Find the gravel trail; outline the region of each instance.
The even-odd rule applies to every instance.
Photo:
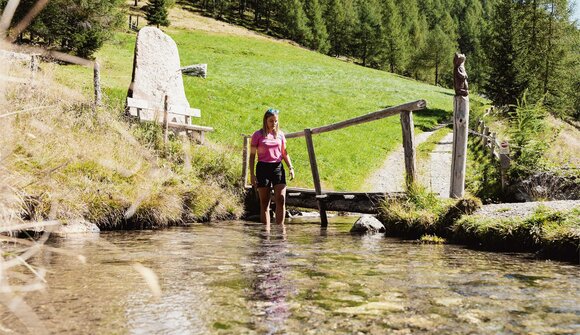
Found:
[[[556,201],[535,202],[515,203],[511,203],[493,204],[485,205],[473,214],[483,216],[489,218],[496,218],[498,219],[512,217],[527,217],[533,214],[536,208],[541,205],[556,210],[563,211],[570,210],[574,208],[580,207],[580,200],[560,200]]]
[[[425,173],[419,177],[420,182],[434,192],[438,194],[442,197],[448,197],[449,193],[452,142],[453,134],[449,132],[436,146],[434,150],[430,155],[430,159]],[[365,182],[364,190],[371,192],[400,192],[404,191],[404,177],[405,173],[404,152],[402,145],[396,150],[388,155],[381,168],[374,172]],[[415,140],[416,146],[424,142],[438,130],[421,133],[415,136]]]
[[[429,188],[432,192],[436,193],[441,197],[448,198],[450,190],[451,167],[452,157],[452,149],[453,133],[451,132],[438,142],[436,146],[430,155],[430,160],[427,173],[429,178]]]
[[[364,183],[364,190],[370,192],[384,192],[388,193],[393,192],[400,192],[404,191],[404,176],[405,172],[404,153],[402,145],[401,146],[389,155],[388,155],[381,168],[374,172]],[[415,136],[415,143],[417,145],[425,141],[434,131],[420,133]]]

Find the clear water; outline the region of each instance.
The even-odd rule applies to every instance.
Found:
[[[285,234],[275,225],[268,236],[259,224],[244,222],[226,222],[209,226],[199,225],[157,231],[103,232],[98,238],[52,239],[50,245],[71,250],[88,258],[84,266],[68,256],[46,251],[33,262],[48,268],[48,287],[44,292],[27,295],[26,300],[44,324],[45,329],[54,334],[343,334],[347,333],[384,334],[421,334],[434,333],[459,334],[580,334],[580,266],[558,262],[535,260],[524,254],[506,254],[476,251],[453,245],[423,245],[377,235],[356,237],[348,233],[354,218],[338,218],[324,231],[312,223],[289,222]],[[162,296],[155,299],[143,278],[132,266],[136,261],[156,271],[161,284]],[[0,324],[4,332],[23,333],[30,331],[10,313],[0,307]]]

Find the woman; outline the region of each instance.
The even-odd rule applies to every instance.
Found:
[[[251,141],[250,162],[250,168],[251,182],[253,186],[257,186],[260,200],[260,210],[261,222],[265,224],[267,232],[270,228],[270,217],[269,213],[270,205],[270,189],[274,188],[275,202],[276,206],[275,215],[277,224],[284,224],[285,214],[286,181],[285,172],[282,162],[284,160],[289,170],[291,179],[294,179],[294,170],[289,156],[286,149],[286,140],[283,134],[279,129],[278,117],[279,111],[275,109],[268,109],[263,116],[263,127],[252,135]],[[258,156],[258,161],[257,165],[254,164],[256,153]]]

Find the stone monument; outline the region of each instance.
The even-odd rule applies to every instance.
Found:
[[[158,106],[158,110],[163,110],[164,98],[167,95],[171,104],[189,108],[190,106],[185,94],[179,56],[177,46],[171,37],[164,33],[158,28],[148,26],[139,30],[135,46],[132,79],[128,92],[128,97],[147,101]],[[150,115],[142,115],[142,119],[155,119],[162,120],[163,115],[152,110],[141,112],[152,114]],[[185,120],[170,120],[173,122],[185,123]]]

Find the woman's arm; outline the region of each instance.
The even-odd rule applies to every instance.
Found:
[[[283,153],[283,159],[285,162],[289,170],[291,178],[291,180],[294,179],[295,175],[294,169],[289,155],[286,149],[286,147],[284,144]]]
[[[257,147],[253,146],[251,146],[250,153],[249,161],[250,169],[250,181],[252,186],[255,186],[256,184],[255,167],[255,159],[257,151]]]

